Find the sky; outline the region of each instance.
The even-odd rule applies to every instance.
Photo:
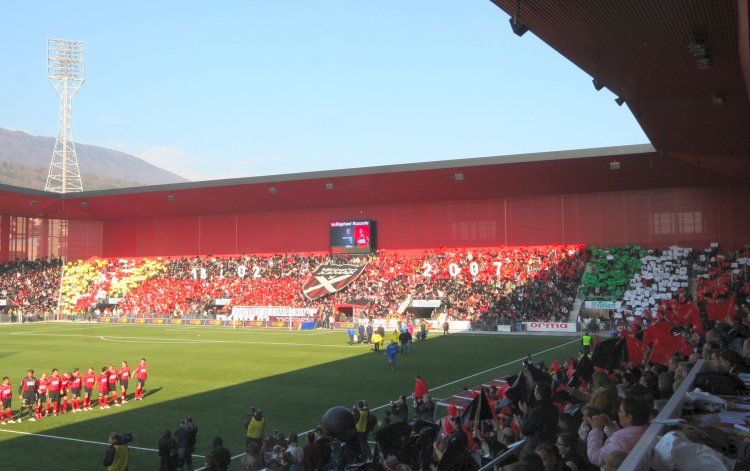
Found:
[[[85,82],[73,102],[74,141],[123,151],[194,181],[598,147],[649,143],[627,106],[618,108],[609,90],[594,91],[590,77],[529,32],[520,38],[511,32],[507,15],[488,0],[297,0],[210,2],[160,0],[148,2],[9,2],[3,8],[4,23],[0,31],[0,127],[54,138],[58,125],[58,98],[46,77],[47,39],[80,40],[86,44]]]

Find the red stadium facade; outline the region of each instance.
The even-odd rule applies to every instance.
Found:
[[[750,232],[750,187],[736,177],[690,167],[683,161],[657,152],[648,145],[487,158],[184,184],[61,195],[5,187],[0,194],[0,261],[58,256],[70,259],[287,252],[327,252],[330,220],[367,218],[378,222],[378,247],[394,251],[440,247],[482,247],[502,245],[584,244],[603,245],[633,243],[656,247],[678,244],[700,247],[714,241],[731,248],[745,243]]]

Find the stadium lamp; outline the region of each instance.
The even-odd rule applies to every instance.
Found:
[[[625,102],[626,101],[625,99],[621,97],[617,97],[615,100],[618,106],[622,106]]]
[[[455,182],[456,181],[463,181],[464,179],[464,174],[461,172],[456,172],[454,175]]]
[[[176,196],[171,194],[167,196],[167,201],[170,202],[174,202],[176,200]]]
[[[84,209],[88,207],[88,202],[84,201],[80,202],[80,204],[81,208],[85,208]]]
[[[707,44],[702,39],[695,39],[688,44],[688,51],[693,58],[697,69],[702,70],[710,68],[713,66],[713,61]]]
[[[35,199],[33,199],[30,201],[30,205],[32,206],[36,206],[38,203],[39,202]]]
[[[613,160],[613,161],[609,163],[609,169],[613,171],[621,169],[620,168],[620,162],[616,160]]]
[[[596,91],[600,91],[604,86],[603,82],[601,81],[599,77],[596,77],[592,79],[592,81],[593,85],[596,90]]]
[[[268,188],[268,192],[271,194],[276,194],[277,192],[277,190],[275,186],[272,186]]]
[[[523,23],[520,18],[520,8],[521,0],[517,0],[517,6],[515,15],[509,20],[513,33],[520,37],[524,35],[529,29],[528,26]]]
[[[329,191],[333,190],[334,189],[334,185],[332,181],[330,179],[326,182],[325,187],[325,189]]]

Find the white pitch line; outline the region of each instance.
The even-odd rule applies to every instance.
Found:
[[[4,429],[0,429],[0,432],[44,438],[48,438],[81,443],[98,445],[105,446],[109,446],[109,443],[105,442],[99,442],[74,438],[27,432],[16,431]],[[160,450],[133,446],[128,445],[129,449],[152,452],[157,452]],[[193,454],[193,456],[203,458],[206,456]]]
[[[88,325],[76,327],[63,328],[53,329],[44,329],[43,333],[54,332],[63,332],[74,331],[89,330],[97,326],[92,324]],[[28,335],[28,332],[15,332],[8,335]]]
[[[317,344],[293,342],[275,342],[255,341],[233,340],[192,339],[178,338],[148,337],[124,336],[110,336],[98,336],[100,340],[105,341],[127,343],[142,343],[146,344],[151,343],[188,344],[237,344],[260,345],[285,346],[321,347],[340,348],[362,348],[369,345],[363,344],[349,345],[331,344]],[[94,335],[72,334],[23,333],[22,335],[33,336],[76,337],[90,338]]]

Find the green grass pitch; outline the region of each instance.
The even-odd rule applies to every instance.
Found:
[[[251,406],[262,408],[267,423],[266,434],[277,429],[284,432],[305,432],[317,425],[328,408],[339,405],[349,407],[360,399],[366,399],[379,418],[385,405],[400,394],[412,393],[415,373],[422,373],[434,398],[445,397],[499,376],[518,372],[521,359],[531,353],[535,361],[567,358],[578,350],[577,337],[552,337],[521,335],[485,335],[452,333],[448,336],[433,335],[425,342],[416,342],[407,355],[399,355],[396,370],[391,371],[383,354],[374,354],[368,345],[348,345],[345,331],[312,331],[258,330],[199,327],[110,325],[75,323],[0,325],[0,376],[9,376],[14,389],[13,412],[19,409],[18,384],[28,368],[34,368],[38,377],[56,367],[62,372],[93,367],[97,373],[104,366],[126,360],[133,369],[142,356],[148,359],[149,373],[144,401],[130,401],[122,407],[49,417],[34,423],[0,425],[0,461],[4,470],[53,469],[103,469],[101,464],[109,431],[130,432],[136,437],[131,449],[130,470],[158,469],[157,442],[164,429],[174,430],[183,416],[191,415],[199,429],[196,455],[208,454],[213,437],[220,436],[234,456],[244,452],[244,423]],[[196,469],[204,460],[195,458]],[[135,388],[131,380],[130,397]]]

